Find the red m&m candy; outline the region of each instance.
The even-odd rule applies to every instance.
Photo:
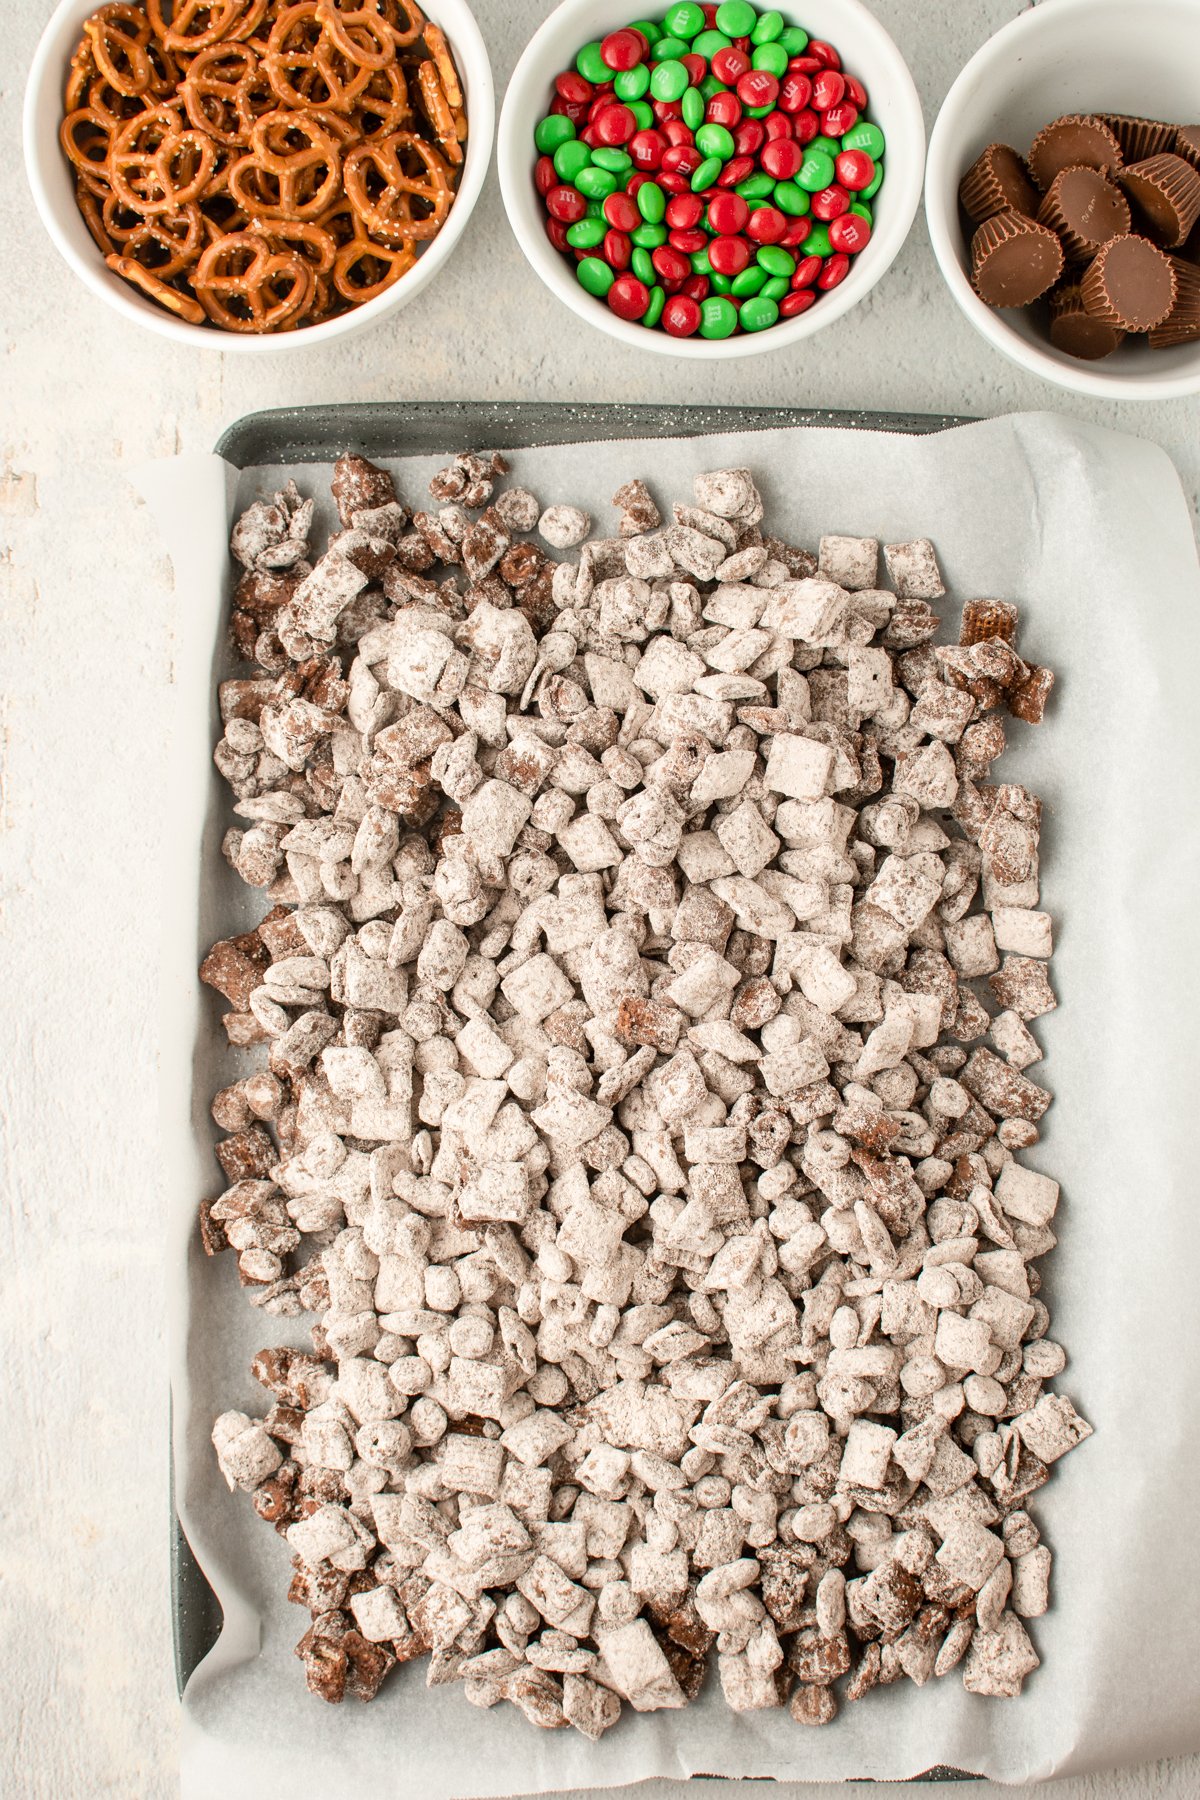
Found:
[[[860,254],[871,238],[871,225],[858,214],[848,212],[833,220],[829,227],[830,240],[836,251],[852,255]]]
[[[618,317],[631,322],[639,320],[645,315],[650,303],[649,289],[643,282],[631,274],[620,274],[608,290],[607,301],[610,308]]]
[[[669,335],[682,338],[694,335],[701,322],[701,312],[699,302],[690,295],[682,292],[668,299],[663,311],[661,323]]]
[[[555,187],[546,195],[546,207],[551,217],[567,224],[575,223],[585,217],[587,212],[587,202],[583,194],[572,186],[563,184]]]
[[[646,48],[646,40],[637,32],[631,29],[622,29],[611,34],[602,41],[600,54],[604,62],[614,71],[628,71],[637,66],[643,59]]]
[[[760,160],[765,171],[775,179],[781,181],[790,181],[798,172],[803,161],[801,146],[793,138],[773,138],[765,144],[760,154]]]
[[[835,160],[835,169],[839,185],[852,192],[860,191],[867,187],[874,178],[876,165],[873,159],[867,152],[860,150],[841,151]]]
[[[811,215],[820,221],[828,223],[847,212],[850,202],[848,192],[836,184],[811,195]]]
[[[604,146],[617,147],[627,144],[636,134],[638,129],[637,120],[633,112],[623,104],[610,102],[599,111],[593,122],[598,139]]]
[[[750,210],[746,200],[734,192],[723,192],[714,197],[708,208],[708,223],[711,230],[720,236],[735,235],[745,228],[750,216]]]

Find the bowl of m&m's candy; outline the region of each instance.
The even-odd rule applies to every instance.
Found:
[[[836,322],[877,284],[904,243],[919,203],[924,169],[924,131],[919,100],[910,73],[891,39],[859,0],[803,0],[785,10],[734,0],[709,5],[683,0],[631,17],[629,0],[565,0],[532,38],[513,75],[501,117],[498,157],[504,204],[523,252],[538,275],[580,318],[637,348],[675,355],[722,358],[780,348]]]

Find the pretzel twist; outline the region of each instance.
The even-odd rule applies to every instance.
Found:
[[[396,47],[395,34],[373,4],[360,4],[352,8],[339,4],[339,0],[317,0],[316,16],[325,34],[347,60],[374,71],[386,68],[394,59]]]
[[[273,252],[267,242],[244,231],[219,237],[203,251],[193,278],[193,287],[207,316],[226,329],[242,332],[274,331],[284,328],[311,302],[316,281],[310,265],[298,254]]]
[[[300,0],[281,13],[271,31],[263,62],[266,73],[281,105],[304,111],[315,105],[348,113],[368,86],[373,71],[346,58],[325,34],[317,15],[317,0]]]
[[[111,188],[123,204],[150,217],[173,210],[204,195],[217,168],[217,147],[207,134],[182,125],[172,108],[157,108],[134,119],[116,136],[107,161]]]
[[[183,53],[195,53],[232,40],[250,36],[266,15],[269,0],[146,0],[148,16],[154,33],[166,50]]]
[[[229,148],[241,148],[248,133],[244,120],[249,110],[249,90],[260,72],[259,57],[250,46],[239,43],[221,43],[202,50],[192,59],[180,90],[189,119],[196,130],[207,132],[217,143]]]
[[[279,109],[257,121],[251,135],[251,153],[234,164],[229,171],[229,192],[234,201],[254,216],[300,222],[316,219],[333,201],[340,181],[341,157],[337,139],[311,115],[302,118]],[[290,141],[298,137],[305,141],[299,147]]]
[[[150,26],[145,14],[130,4],[110,4],[103,7],[86,22],[84,30],[97,70],[117,92],[127,96],[140,96],[149,90],[153,72],[147,48],[150,38]]]
[[[342,169],[346,196],[369,233],[389,243],[433,238],[445,222],[453,195],[449,170],[433,147],[410,131],[397,131],[381,142],[362,145],[346,158]]]

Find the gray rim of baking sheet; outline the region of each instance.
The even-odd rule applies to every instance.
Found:
[[[236,467],[329,462],[348,449],[369,457],[430,454],[457,449],[512,450],[559,443],[681,437],[782,428],[844,429],[926,435],[974,422],[965,416],[772,407],[649,405],[599,402],[395,402],[274,408],[245,415],[221,434],[214,452]],[[174,1500],[174,1468],[171,1464],[170,1564],[172,1621],[176,1685],[181,1698],[190,1676],[221,1634],[221,1609],[180,1527]],[[973,1782],[978,1776],[937,1766],[912,1780]]]

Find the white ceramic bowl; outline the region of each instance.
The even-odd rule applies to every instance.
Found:
[[[785,18],[838,48],[846,67],[868,88],[870,114],[886,137],[885,180],[875,202],[875,232],[844,282],[805,313],[758,333],[741,333],[725,340],[681,339],[622,320],[580,286],[567,259],[555,250],[545,235],[545,213],[534,184],[533,127],[549,108],[555,75],[572,65],[581,46],[629,22],[635,11],[627,0],[564,0],[533,36],[515,68],[502,108],[498,137],[498,174],[509,221],[525,256],[540,278],[581,319],[634,348],[680,357],[720,361],[785,348],[830,326],[852,309],[882,278],[903,245],[919,204],[926,140],[920,101],[909,70],[892,40],[860,0],[779,0]],[[666,12],[668,0],[659,0],[645,15],[657,19]]]
[[[959,213],[957,191],[963,174],[989,142],[1004,141],[1024,154],[1041,127],[1061,114],[1100,110],[1193,124],[1200,115],[1200,0],[1045,0],[1002,29],[972,57],[949,91],[931,135],[926,176],[926,210],[933,249],[954,299],[975,328],[1013,363],[1075,393],[1115,399],[1162,400],[1200,392],[1200,343],[1151,352],[1144,341],[1127,340],[1113,355],[1095,364],[1071,358],[1051,345],[1040,311],[988,308],[974,292],[969,279],[969,240]]]
[[[58,133],[63,113],[63,91],[71,56],[81,36],[83,22],[96,10],[100,0],[61,0],[35,51],[26,87],[24,111],[24,151],[29,184],[46,229],[62,257],[85,285],[124,317],[178,343],[240,354],[275,354],[320,346],[359,330],[406,305],[433,281],[461,238],[486,178],[494,134],[495,106],[493,79],[484,40],[465,0],[434,0],[432,15],[445,32],[462,79],[470,132],[458,191],[444,227],[421,254],[413,268],[379,297],[328,321],[277,334],[246,334],[193,325],[177,320],[107,268],[76,204],[72,171],[60,148]]]

